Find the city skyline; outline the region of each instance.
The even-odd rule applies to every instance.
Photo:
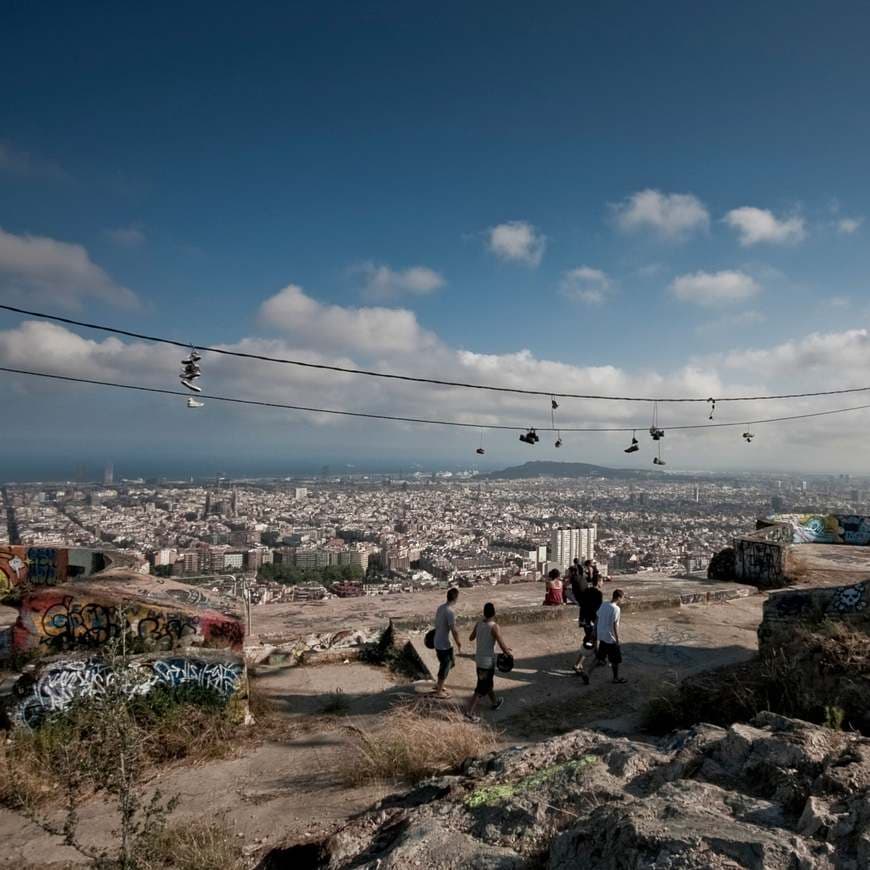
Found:
[[[844,3],[836,16],[816,3],[733,4],[722,10],[675,2],[668,21],[656,9],[617,4],[598,9],[559,3],[534,12],[521,5],[447,5],[436,14],[402,7],[235,10],[231,4],[110,10],[56,9],[48,23],[24,5],[11,10],[0,41],[0,68],[14,87],[0,112],[0,302],[189,342],[318,363],[553,392],[702,398],[858,388],[870,366],[867,225],[870,195],[853,181],[863,170],[870,120],[859,111],[868,64],[862,38],[870,13],[863,4]],[[629,459],[622,453],[632,433],[564,433],[559,450],[548,432],[531,448],[492,426],[550,426],[549,399],[399,383],[204,354],[199,409],[180,399],[0,375],[0,390],[16,421],[7,429],[0,478],[20,479],[111,457],[120,475],[231,468],[242,474],[329,464],[500,468],[529,460],[571,459],[611,466],[651,467],[650,405],[565,399],[556,413],[556,426],[637,428],[643,449]],[[868,411],[755,427],[750,445],[736,429],[681,432],[668,427],[707,423],[708,406],[660,406],[667,470],[869,472],[870,448],[863,437]],[[175,390],[183,351],[5,312],[0,315],[0,365]],[[218,404],[208,393],[313,407],[481,423],[482,432]],[[859,395],[718,405],[713,422],[753,420],[866,404]]]

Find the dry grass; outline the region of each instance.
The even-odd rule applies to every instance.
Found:
[[[87,793],[93,786],[88,774],[98,750],[94,735],[100,734],[99,709],[81,705],[64,714],[51,717],[35,730],[17,729],[0,744],[0,805],[16,809],[31,808],[64,798],[64,783],[52,772],[74,768],[82,770],[81,786]],[[141,759],[147,767],[181,760],[206,760],[223,757],[232,751],[246,730],[242,724],[243,713],[233,701],[226,703],[217,696],[199,689],[183,692],[157,690],[131,704],[131,713],[141,734]]]
[[[240,870],[245,865],[240,840],[227,825],[220,822],[208,823],[193,821],[170,825],[155,835],[137,844],[137,870]]]
[[[338,773],[346,785],[353,786],[391,781],[415,783],[430,776],[456,769],[466,758],[478,756],[498,747],[497,733],[489,725],[469,723],[458,711],[434,712],[430,716],[424,705],[414,703],[395,707],[385,718],[383,726],[370,734],[355,728],[348,728],[353,744],[353,750],[342,754]]]
[[[809,627],[798,627],[788,643],[750,661],[693,676],[679,685],[669,685],[649,702],[644,712],[644,724],[648,731],[659,734],[701,722],[723,725],[749,720],[762,711],[769,711],[837,728],[870,733],[870,693],[867,689],[870,675],[870,636],[840,624],[827,622]]]

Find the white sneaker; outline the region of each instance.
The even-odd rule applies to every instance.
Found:
[[[192,398],[187,398],[187,408],[200,408],[204,406],[204,403],[196,400]]]
[[[184,377],[180,378],[182,384],[187,388],[193,391],[197,392],[201,392],[201,388],[196,385],[190,380]]]

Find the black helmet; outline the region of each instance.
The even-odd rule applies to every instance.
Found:
[[[514,658],[512,654],[502,652],[498,654],[496,661],[496,667],[501,672],[510,672],[514,666]]]

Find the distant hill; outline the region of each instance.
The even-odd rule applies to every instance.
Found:
[[[541,477],[557,477],[570,478],[593,477],[618,478],[645,478],[659,475],[654,472],[642,470],[612,468],[581,462],[531,461],[519,466],[510,467],[502,470],[479,475],[481,478],[494,479],[519,479]]]

